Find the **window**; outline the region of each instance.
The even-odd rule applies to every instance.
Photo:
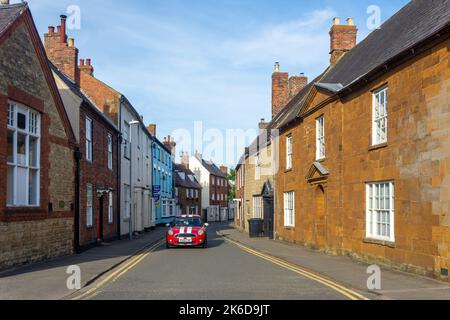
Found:
[[[189,198],[189,189],[186,189],[186,197]]]
[[[324,117],[322,116],[316,120],[316,160],[321,160],[325,158],[325,134],[324,121]]]
[[[108,220],[109,224],[112,224],[114,220],[113,216],[114,212],[113,207],[113,193],[111,192],[109,192],[109,197],[108,214]]]
[[[215,194],[213,192],[212,196],[212,200],[215,201]]]
[[[93,188],[92,184],[87,184],[87,188],[86,195],[87,199],[86,216],[86,226],[88,227],[92,227],[93,225]]]
[[[108,169],[111,170],[113,169],[113,139],[111,134],[108,134],[107,140],[108,148]]]
[[[198,200],[199,196],[199,191],[197,190],[195,190],[195,198],[197,198]]]
[[[128,159],[130,159],[130,141],[129,143],[130,135],[130,126],[125,120],[124,124],[123,133],[124,154],[124,157]]]
[[[263,201],[262,197],[258,196],[259,197],[253,197],[253,218],[260,219],[264,218],[263,217],[262,206]]]
[[[372,137],[372,144],[375,145],[382,144],[387,142],[387,132],[388,118],[387,109],[388,105],[387,88],[383,88],[373,94],[373,114]]]
[[[92,150],[93,144],[92,145],[93,135],[93,123],[91,119],[87,118],[85,123],[86,127],[86,160],[92,162],[93,152],[93,148]]]
[[[286,170],[288,170],[292,169],[292,159],[293,149],[292,140],[292,136],[288,136],[286,140]]]
[[[372,183],[366,185],[366,204],[367,208],[366,225],[366,234],[367,238],[395,242],[394,229],[394,184],[391,182],[384,182],[380,183]]]
[[[22,105],[10,102],[8,106],[7,125],[7,188],[6,193],[8,206],[32,206],[37,207],[40,203],[40,195],[39,191],[40,187],[40,114]]]
[[[287,192],[289,193],[284,193],[284,226],[287,227],[294,227],[295,225],[295,207],[294,192]]]
[[[131,189],[130,185],[124,185],[124,216],[126,219],[130,218],[131,208]]]

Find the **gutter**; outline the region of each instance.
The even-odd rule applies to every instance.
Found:
[[[76,164],[75,185],[75,198],[74,221],[74,249],[75,253],[80,253],[80,176],[81,172],[80,167],[81,153],[79,147],[75,147],[74,156]]]

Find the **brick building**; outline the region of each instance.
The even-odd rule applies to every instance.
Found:
[[[358,259],[431,276],[448,276],[450,223],[448,215],[450,146],[449,133],[449,46],[450,2],[443,0],[417,0],[411,2],[356,46],[357,29],[351,18],[343,25],[336,18],[330,32],[331,54],[329,68],[297,94],[274,119],[270,126],[280,130],[279,147],[279,169],[275,175],[275,221],[277,238],[340,254],[348,254]]]
[[[6,268],[17,264],[28,263],[73,253],[74,243],[74,178],[75,174],[74,153],[76,142],[70,123],[49,66],[45,52],[27,4],[22,3],[13,5],[5,4],[0,5],[0,99],[0,125],[3,129],[0,135],[0,229],[0,268]]]
[[[189,168],[182,164],[174,164],[174,172],[175,194],[175,198],[177,202],[178,214],[190,214],[201,215],[202,212],[201,207],[201,201],[202,187],[195,177],[195,175]]]

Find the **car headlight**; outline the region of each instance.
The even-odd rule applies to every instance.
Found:
[[[199,236],[202,236],[204,233],[203,229],[202,231],[201,229],[198,233]]]
[[[174,232],[171,230],[169,230],[168,233],[169,236],[173,236]]]

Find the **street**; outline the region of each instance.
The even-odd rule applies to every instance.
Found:
[[[283,266],[250,253],[217,235],[217,226],[212,226],[209,231],[209,245],[207,249],[186,248],[176,249],[166,249],[164,241],[158,243],[138,261],[109,275],[94,288],[86,288],[82,294],[78,293],[74,299],[113,300],[207,300],[233,300],[237,299],[264,300],[347,300],[352,297],[341,290],[325,285],[319,280],[313,280]]]

